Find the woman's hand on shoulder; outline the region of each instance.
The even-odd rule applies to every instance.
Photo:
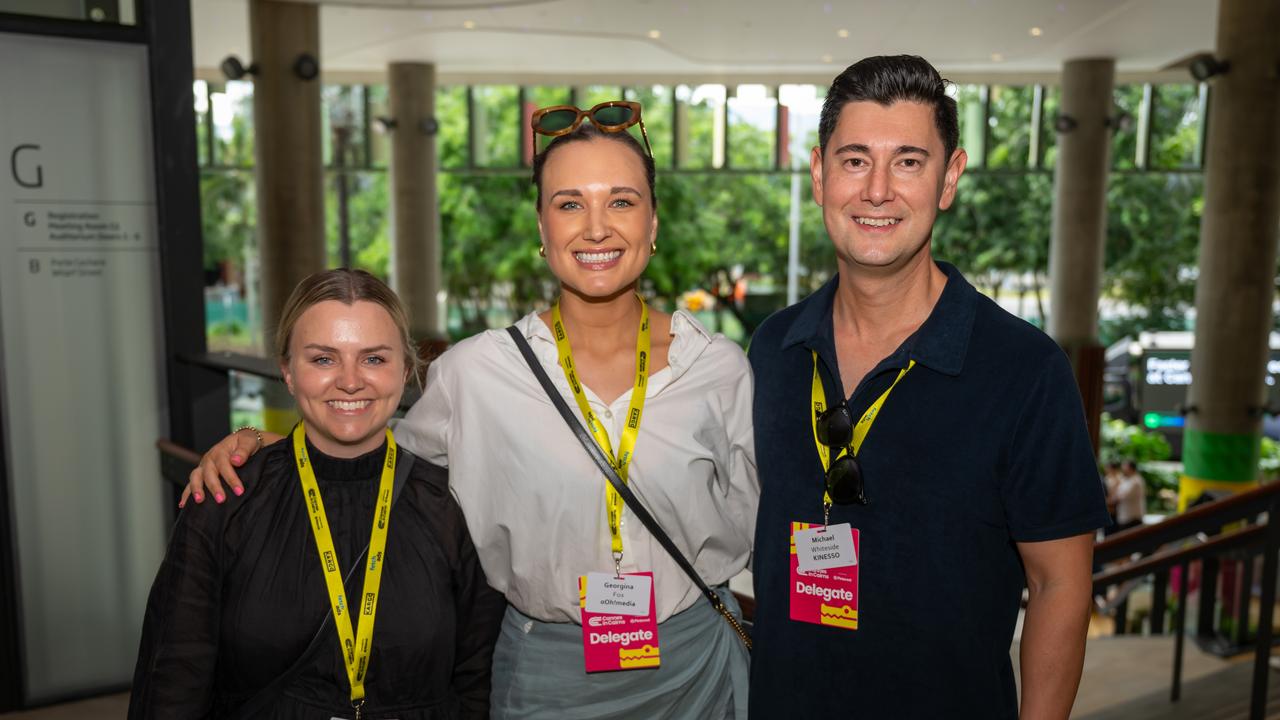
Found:
[[[222,482],[226,482],[232,492],[238,496],[243,494],[245,489],[236,471],[237,467],[242,467],[249,458],[264,446],[278,441],[282,436],[271,433],[262,433],[260,442],[258,433],[252,429],[245,428],[228,435],[213,446],[203,455],[197,468],[192,471],[179,503],[181,509],[191,497],[198,505],[204,501],[206,494],[210,496],[218,503],[224,502],[226,498]]]

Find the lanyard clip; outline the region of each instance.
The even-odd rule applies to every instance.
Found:
[[[362,699],[352,701],[351,704],[355,711],[355,720],[361,720],[361,712],[362,708],[365,703],[365,698],[360,698]]]
[[[615,577],[618,579],[622,579],[620,568],[620,564],[624,553],[615,551],[613,554],[613,558],[615,565]]]

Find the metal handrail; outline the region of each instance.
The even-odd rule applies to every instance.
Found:
[[[1252,558],[1260,553],[1263,558],[1261,605],[1257,632],[1249,718],[1253,720],[1264,720],[1277,583],[1277,553],[1280,549],[1280,483],[1271,483],[1258,488],[1194,508],[1184,514],[1156,524],[1116,533],[1095,546],[1095,559],[1099,562],[1128,558],[1135,554],[1146,555],[1124,565],[1095,574],[1093,580],[1094,592],[1137,578],[1155,575],[1152,621],[1153,633],[1163,624],[1164,593],[1170,570],[1177,567],[1181,572],[1173,628],[1175,645],[1171,701],[1177,701],[1180,697],[1189,571],[1190,563],[1199,560],[1206,564],[1228,553],[1246,550],[1245,578],[1252,576]],[[1172,543],[1202,534],[1214,535],[1208,539],[1201,538],[1191,546],[1167,547]],[[1223,527],[1239,521],[1249,522],[1247,527],[1223,533]],[[1206,593],[1217,593],[1210,582],[1202,578],[1202,604]],[[1117,614],[1118,628],[1124,628],[1125,614],[1122,608]],[[1247,608],[1247,594],[1241,597],[1241,607]],[[1267,520],[1259,519],[1264,512]]]
[[[1268,510],[1275,498],[1280,495],[1280,481],[1261,485],[1254,489],[1192,508],[1186,512],[1155,524],[1137,527],[1115,533],[1094,546],[1094,557],[1096,562],[1107,562],[1127,557],[1135,552],[1150,553],[1167,544],[1193,535],[1199,532],[1218,533],[1224,525],[1240,520],[1251,519]]]

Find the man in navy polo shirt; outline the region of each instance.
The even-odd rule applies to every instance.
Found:
[[[1105,500],[1071,368],[1063,353],[1048,337],[976,292],[954,267],[931,258],[930,241],[936,214],[950,206],[967,159],[959,144],[956,105],[934,67],[917,56],[862,59],[835,79],[826,98],[811,162],[813,193],[836,251],[838,275],[807,299],[770,317],[754,334],[749,352],[756,380],[754,416],[762,494],[756,531],[754,568],[757,608],[750,705],[753,718],[1018,718],[1019,709],[1009,652],[1024,584],[1030,591],[1021,638],[1022,718],[1067,718],[1081,674],[1091,595],[1090,571],[1094,530],[1108,523]]]

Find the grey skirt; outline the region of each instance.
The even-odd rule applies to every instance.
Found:
[[[573,623],[548,623],[535,620],[508,606],[493,660],[491,715],[496,720],[590,720],[643,718],[647,719],[746,720],[749,655],[733,628],[701,597],[694,605],[658,625],[662,660],[659,668],[587,674],[584,669],[581,625]],[[728,608],[740,619],[740,608],[727,587],[716,588]]]

